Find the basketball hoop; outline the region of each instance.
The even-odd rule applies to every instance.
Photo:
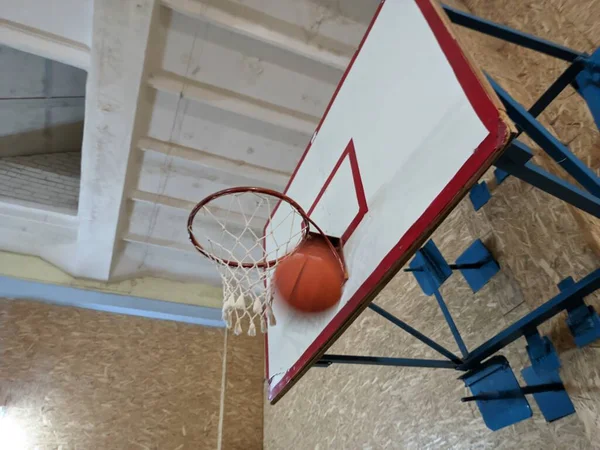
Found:
[[[267,324],[275,326],[275,318],[272,311],[273,285],[270,281],[277,264],[293,252],[308,239],[311,224],[323,237],[340,262],[341,270],[345,273],[343,261],[331,242],[295,201],[286,195],[273,190],[257,187],[236,187],[219,191],[210,195],[197,204],[190,213],[187,226],[190,240],[196,249],[205,256],[215,262],[223,284],[223,319],[229,328],[233,328],[236,336],[242,333],[242,320],[248,319],[248,335],[256,335],[255,318],[259,323],[261,332],[266,333]],[[195,223],[203,231],[195,235],[193,229]],[[275,211],[279,211],[277,223],[272,223]]]

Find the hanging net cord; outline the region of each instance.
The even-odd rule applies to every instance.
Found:
[[[229,207],[221,209],[204,205],[198,212],[203,221],[211,221],[221,232],[211,237],[207,232],[203,237],[204,249],[195,246],[200,251],[216,262],[223,286],[223,319],[236,335],[242,334],[242,322],[247,322],[247,333],[252,336],[256,335],[257,321],[262,333],[267,332],[267,323],[272,326],[276,324],[272,310],[273,288],[271,277],[282,258],[293,251],[304,239],[308,232],[308,225],[297,210],[280,199],[268,194],[257,192],[241,192],[228,195],[220,198],[229,197]],[[289,211],[283,214],[281,219],[265,228],[267,217],[273,217],[274,208],[278,203],[280,208],[287,204]]]

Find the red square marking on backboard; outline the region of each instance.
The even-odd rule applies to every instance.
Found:
[[[347,241],[358,226],[368,211],[368,207],[365,195],[357,159],[353,139],[350,140],[324,184],[307,213],[310,217],[316,207],[344,161],[347,157],[349,159],[358,206],[358,212],[341,236],[334,236],[341,238],[342,244]]]

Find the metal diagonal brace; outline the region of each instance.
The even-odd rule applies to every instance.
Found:
[[[527,48],[567,61],[572,62],[577,58],[586,56],[586,54],[578,52],[568,48],[530,34],[522,32],[500,24],[475,16],[451,7],[447,5],[441,5],[451,21],[456,24],[521,46]]]
[[[423,343],[447,358],[455,363],[460,364],[463,360],[447,349],[404,322],[391,314],[382,308],[372,303],[368,307],[375,312],[397,326]]]
[[[539,98],[529,110],[529,112],[533,117],[537,117],[567,86],[574,82],[575,78],[584,68],[584,61],[582,58],[578,58],[565,70]]]
[[[434,295],[443,314],[445,319],[447,322],[453,336],[464,358],[466,358],[469,353],[467,348],[453,319],[445,302],[438,289],[436,288],[434,291]]]
[[[458,365],[450,361],[446,361],[423,359],[397,358],[388,357],[370,356],[342,355],[329,355],[325,354],[314,366],[321,367],[327,367],[333,363],[342,364],[375,365],[390,366],[412,367],[435,368],[439,368],[456,369]]]

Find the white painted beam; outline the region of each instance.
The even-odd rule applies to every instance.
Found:
[[[4,19],[0,19],[0,43],[16,49],[70,65],[84,70],[88,70],[90,65],[90,48],[84,44],[38,29]]]
[[[295,37],[273,29],[266,24],[241,15],[236,15],[222,8],[195,0],[161,0],[163,5],[180,13],[212,24],[216,26],[233,32],[257,41],[266,43],[289,52],[340,70],[345,70],[351,59],[351,55],[339,54],[304,41]],[[295,24],[289,24],[290,28],[295,27]]]
[[[200,82],[165,71],[154,73],[147,82],[150,86],[159,91],[168,92],[230,112],[255,119],[272,125],[311,136],[315,130],[319,121],[318,117],[313,116],[249,97],[226,89]]]
[[[181,199],[153,193],[146,192],[138,190],[133,190],[129,196],[131,200],[148,204],[157,204],[157,205],[185,211],[189,214],[196,205],[196,203]],[[241,214],[231,212],[218,207],[212,206],[207,208],[214,217],[239,226],[246,226],[246,222]],[[257,214],[256,217],[266,220],[266,216]]]
[[[129,196],[131,200],[152,204],[156,204],[177,209],[184,210],[190,212],[195,207],[196,203],[182,199],[167,196],[138,190],[133,190]]]
[[[161,248],[186,253],[195,253],[197,252],[191,243],[181,243],[165,239],[143,236],[130,233],[126,233],[122,239],[127,242]]]
[[[204,151],[167,142],[156,139],[146,137],[138,140],[138,148],[144,151],[150,151],[185,160],[202,166],[211,169],[222,171],[243,177],[244,178],[257,180],[262,185],[266,183],[284,188],[288,181],[291,173],[271,169],[247,163],[244,161],[227,158],[209,153]]]
[[[80,219],[74,275],[98,280],[109,280],[111,273],[120,215],[126,198],[124,194],[131,152],[135,149],[137,141],[134,135],[140,93],[145,96],[145,90],[141,90],[145,74],[144,69],[148,47],[151,25],[157,14],[156,0],[103,0],[94,2],[93,25],[94,35],[90,69],[87,82],[86,111],[82,149],[82,170],[80,197],[78,214]]]
[[[185,284],[192,283],[200,286],[204,285],[205,290],[214,298],[221,299],[222,295],[220,291],[221,280],[214,262],[197,252],[189,241],[177,241],[167,238],[150,237],[133,233],[127,233],[122,238],[122,254],[114,268],[114,277],[123,276],[127,278],[136,277],[142,275],[168,278]]]
[[[78,220],[76,216],[67,213],[63,213],[42,208],[38,204],[25,205],[22,201],[5,198],[0,201],[0,217],[11,218],[16,218],[49,226],[71,229],[76,232],[78,224]]]

